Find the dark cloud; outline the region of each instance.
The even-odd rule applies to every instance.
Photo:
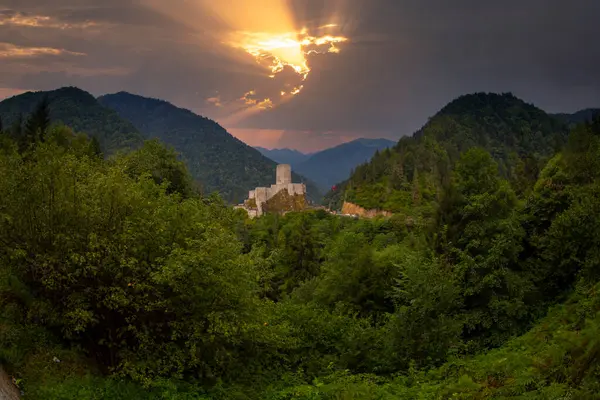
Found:
[[[0,6],[0,21],[16,15],[50,17],[37,27],[0,22],[0,42],[26,47],[51,48],[87,55],[83,56],[47,55],[20,60],[3,59],[0,63],[0,85],[3,93],[11,93],[11,88],[48,89],[63,85],[77,85],[96,94],[122,90],[165,99],[224,122],[227,126],[282,144],[322,143],[360,136],[396,137],[413,132],[446,103],[461,94],[477,91],[511,92],[549,111],[571,111],[600,105],[600,47],[593,44],[600,35],[600,3],[596,0],[508,0],[496,2],[475,0],[287,0],[297,29],[306,26],[312,29],[334,22],[351,42],[342,44],[340,54],[309,56],[310,73],[300,94],[270,110],[230,119],[232,110],[243,108],[242,96],[252,89],[258,98],[275,97],[283,82],[267,78],[264,70],[245,54],[222,43],[224,32],[231,28],[231,21],[217,17],[199,6],[202,1],[169,0],[167,7],[157,0],[54,0],[50,6],[46,0],[4,0]],[[238,15],[257,10],[232,9]],[[293,74],[276,78],[289,82]],[[218,0],[231,5],[237,0]]]

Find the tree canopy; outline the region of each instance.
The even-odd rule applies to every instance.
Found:
[[[529,167],[503,168],[503,161],[483,146],[472,145],[452,157],[441,143],[425,136],[400,143],[395,151],[405,158],[393,168],[377,156],[370,165],[380,175],[400,178],[372,194],[397,203],[400,211],[387,218],[355,219],[330,214],[322,209],[253,218],[228,206],[219,196],[196,190],[187,169],[175,152],[156,140],[147,141],[136,150],[104,159],[93,139],[53,122],[24,147],[4,133],[0,141],[0,326],[0,362],[29,399],[111,398],[118,399],[368,399],[595,398],[599,390],[600,276],[600,119],[575,126],[559,150],[539,159],[539,172],[529,174]],[[510,95],[493,100],[512,103]]]

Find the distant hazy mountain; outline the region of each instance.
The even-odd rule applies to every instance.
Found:
[[[577,112],[572,114],[564,113],[554,114],[550,114],[559,119],[566,124],[571,127],[574,125],[588,121],[590,121],[595,117],[600,115],[600,108],[589,108]]]
[[[130,121],[145,135],[150,138],[157,138],[179,152],[186,163],[193,177],[199,181],[206,192],[218,191],[224,199],[230,202],[239,202],[246,198],[248,191],[258,186],[268,186],[275,182],[275,162],[262,155],[259,151],[247,145],[230,134],[216,122],[185,109],[179,108],[165,101],[143,97],[123,92],[99,97],[100,103],[114,110],[122,117]],[[317,201],[320,196],[315,186],[295,173],[293,177],[296,182],[303,182],[307,184],[308,196]]]
[[[319,189],[328,190],[333,185],[347,179],[355,167],[370,160],[376,152],[394,146],[396,142],[385,139],[359,139],[315,153],[311,155],[305,160],[294,166],[296,171],[319,185]]]
[[[310,154],[306,154],[296,150],[284,148],[282,149],[268,149],[261,147],[254,147],[265,156],[276,162],[280,164],[289,164],[293,167],[306,160],[310,157]]]
[[[5,126],[10,126],[21,113],[25,119],[46,95],[50,103],[50,113],[52,122],[61,122],[70,127],[77,132],[82,132],[97,138],[103,150],[109,154],[121,149],[136,147],[142,144],[144,139],[141,133],[128,121],[122,118],[115,112],[101,105],[95,97],[87,92],[75,87],[66,87],[51,91],[28,92],[6,99],[0,103],[0,116]]]

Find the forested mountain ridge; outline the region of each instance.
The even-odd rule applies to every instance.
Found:
[[[0,116],[5,127],[10,128],[21,116],[25,119],[45,97],[49,101],[50,117],[54,123],[63,123],[77,132],[81,132],[97,139],[105,153],[110,154],[120,150],[125,150],[141,146],[144,139],[142,134],[128,121],[122,118],[115,112],[101,105],[91,94],[76,87],[65,87],[50,91],[28,92],[0,101]]]
[[[571,114],[567,113],[550,114],[554,117],[557,118],[572,128],[578,124],[586,122],[593,120],[596,116],[600,115],[600,108],[588,108]]]
[[[326,201],[338,205],[344,198],[366,208],[378,208],[399,212],[409,210],[430,213],[432,202],[437,200],[439,189],[450,177],[450,171],[462,152],[474,147],[486,149],[498,163],[501,175],[510,179],[516,176],[516,170],[523,172],[521,178],[535,180],[535,175],[544,159],[555,152],[565,143],[568,133],[568,128],[565,123],[549,115],[540,109],[517,98],[513,94],[476,93],[458,97],[443,108],[411,137],[403,137],[394,148],[377,153],[370,162],[357,167],[349,179],[340,185],[341,189],[326,196]]]
[[[224,128],[214,121],[173,105],[162,100],[148,98],[123,92],[99,97],[99,102],[105,106],[114,110],[122,117],[133,123],[135,127],[148,137],[156,138],[175,149],[186,163],[191,174],[202,186],[203,191],[207,193],[218,191],[224,199],[230,202],[239,202],[246,198],[248,191],[260,186],[269,186],[275,182],[275,162],[262,155],[259,151],[247,145],[227,132]],[[306,183],[309,196],[316,200],[319,196],[318,191],[310,182],[294,173],[293,181]]]

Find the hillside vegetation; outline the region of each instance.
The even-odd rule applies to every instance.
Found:
[[[368,209],[378,208],[390,211],[416,214],[429,216],[439,199],[440,190],[448,181],[451,170],[463,152],[474,147],[480,147],[489,152],[498,164],[501,176],[511,179],[516,176],[516,170],[521,171],[520,178],[530,180],[516,185],[514,189],[520,192],[529,187],[545,161],[564,144],[568,133],[568,128],[564,123],[532,105],[526,103],[510,94],[497,94],[477,93],[459,97],[446,106],[426,123],[423,128],[410,137],[403,137],[393,149],[377,153],[371,161],[358,167],[337,193],[329,193],[327,197],[328,205],[331,201],[339,207],[343,198]]]
[[[495,156],[477,143],[476,132],[457,131],[473,139],[473,146],[456,143],[457,155],[445,149],[454,139],[421,143],[418,137],[389,153],[404,155],[403,167],[417,166],[418,183],[423,175],[441,179],[431,195],[422,184],[410,192],[411,200],[390,218],[367,220],[337,217],[324,211],[299,212],[249,219],[244,212],[227,206],[217,195],[201,196],[195,191],[184,163],[156,139],[133,152],[104,160],[94,142],[64,126],[49,124],[38,109],[27,119],[28,135],[16,143],[9,131],[0,133],[0,320],[0,362],[29,399],[432,399],[595,399],[599,391],[600,357],[600,118],[538,143],[497,137],[490,128],[484,133],[500,146]],[[540,172],[534,173],[510,161],[513,150],[523,159],[532,151]],[[544,115],[531,111],[529,119],[517,112],[529,127],[545,126]],[[491,97],[503,116],[501,104],[518,102],[509,96]],[[467,114],[480,115],[476,105]]]
[[[15,124],[24,124],[26,118],[45,97],[48,101],[51,119],[56,122],[61,122],[78,132],[86,133],[89,137],[95,137],[99,142],[104,153],[111,154],[119,150],[126,150],[132,148],[138,148],[143,143],[143,135],[128,121],[123,119],[115,112],[102,106],[92,95],[80,89],[72,87],[66,87],[60,89],[44,92],[29,92],[4,100],[0,102],[0,116],[4,126],[8,129],[14,128]]]
[[[215,122],[161,100],[151,99],[123,92],[99,97],[100,103],[114,110],[123,118],[131,122],[148,137],[155,138],[172,147],[180,153],[192,176],[199,182],[206,193],[218,191],[225,200],[237,203],[246,198],[249,190],[263,186],[269,186],[275,183],[275,162],[265,157],[258,151],[229,134],[225,129]],[[310,197],[318,201],[320,197],[315,186],[298,175],[293,174],[294,181],[307,183]]]

